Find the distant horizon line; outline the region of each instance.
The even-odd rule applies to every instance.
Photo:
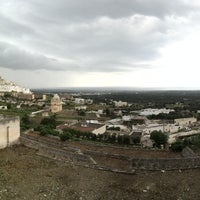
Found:
[[[133,90],[146,91],[160,91],[158,90],[164,91],[175,90],[173,91],[184,90],[182,91],[187,90],[196,90],[196,91],[200,90],[200,87],[138,87],[120,86],[98,86],[94,87],[90,86],[91,87],[83,86],[72,86],[70,87],[40,87],[30,88],[30,90],[57,90],[55,89],[61,90],[65,89],[72,90],[78,90],[76,89],[83,90],[87,90],[85,89],[94,90],[126,90],[130,90],[135,91]]]

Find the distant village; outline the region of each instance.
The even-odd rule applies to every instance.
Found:
[[[164,108],[157,108],[131,109],[132,103],[119,100],[110,99],[105,102],[100,102],[96,103],[94,99],[82,97],[80,93],[34,93],[29,90],[18,86],[11,82],[6,81],[0,77],[0,111],[1,115],[0,126],[1,131],[0,148],[4,148],[17,142],[21,132],[34,131],[39,133],[43,132],[47,135],[52,133],[55,137],[67,132],[65,139],[86,139],[98,142],[106,142],[130,145],[135,145],[140,147],[149,148],[157,147],[162,148],[168,148],[181,139],[195,136],[200,134],[200,123],[195,116],[178,118],[172,120],[156,119],[151,119],[147,116],[158,116],[161,114],[168,114],[174,111],[174,109]],[[55,125],[52,126],[53,122],[51,121],[54,117]],[[47,132],[43,131],[48,125]],[[158,136],[163,134],[165,139]],[[153,137],[153,132],[155,136]]]

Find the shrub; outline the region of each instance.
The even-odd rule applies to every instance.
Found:
[[[177,141],[173,143],[172,142],[171,149],[172,151],[177,152],[181,152],[184,147],[186,146],[183,141],[179,140]]]
[[[72,139],[72,134],[69,132],[64,132],[60,134],[59,135],[61,141],[65,141],[71,139]]]

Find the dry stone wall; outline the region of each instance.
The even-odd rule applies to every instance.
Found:
[[[62,161],[74,163],[75,165],[79,165],[92,168],[111,171],[123,173],[127,173],[131,174],[135,172],[135,170],[176,170],[183,169],[200,168],[200,157],[196,156],[197,157],[185,158],[153,158],[155,159],[149,158],[134,158],[129,156],[125,156],[114,154],[109,154],[86,150],[82,152],[80,149],[64,144],[62,146],[60,142],[56,141],[52,143],[40,138],[35,139],[27,135],[22,134],[20,138],[21,143],[28,147],[38,150],[38,154],[43,156]]]

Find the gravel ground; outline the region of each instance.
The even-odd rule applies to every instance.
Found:
[[[2,150],[0,150],[0,199],[14,199],[19,200],[26,199],[43,200],[41,199],[56,200],[68,199],[71,200],[150,200],[187,200],[200,199],[200,169],[176,171],[159,171],[155,172],[143,171],[136,171],[136,173],[132,175],[120,174],[90,169],[73,165],[71,164],[58,162],[53,160],[38,156],[36,151],[22,146],[18,146]]]

